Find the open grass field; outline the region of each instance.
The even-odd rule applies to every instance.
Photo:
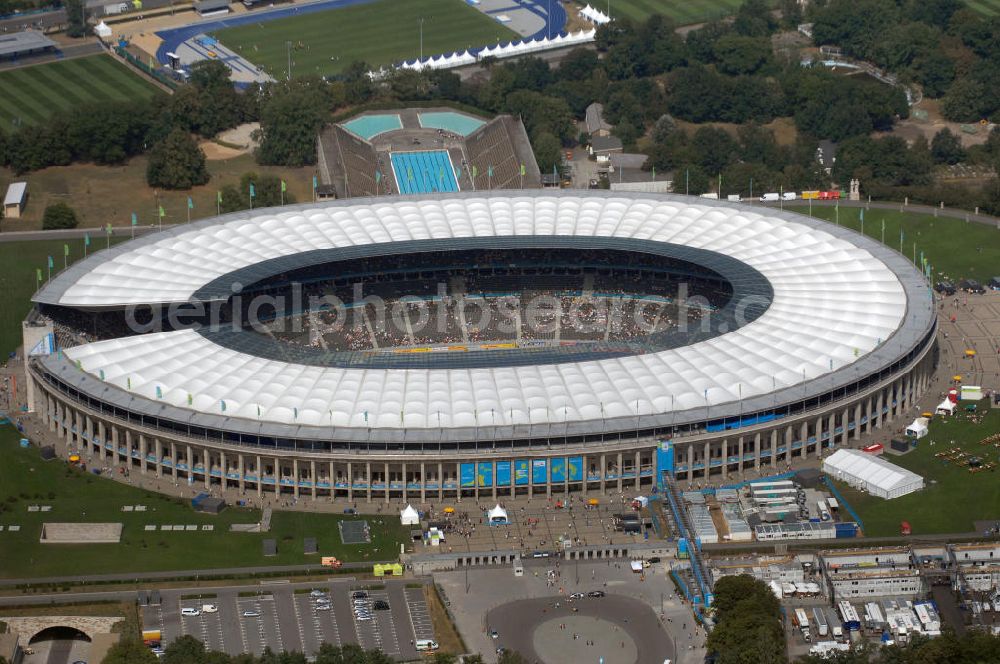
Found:
[[[610,12],[612,17],[624,17],[640,23],[653,14],[662,14],[672,19],[679,25],[686,25],[710,21],[734,14],[743,0],[610,0]],[[608,4],[599,0],[592,5],[604,12],[608,12]]]
[[[921,250],[934,268],[935,278],[944,277],[953,279],[974,278],[985,281],[1000,272],[1000,231],[995,227],[957,219],[876,209],[865,211],[864,233],[877,240],[882,240],[882,220],[885,220],[885,242],[892,248],[899,250],[900,228],[904,234],[903,253],[912,260],[915,242],[918,263]],[[839,224],[856,230],[861,230],[860,209],[843,207],[839,210]],[[812,216],[832,221],[838,218],[834,207],[813,206]],[[801,213],[808,213],[808,208],[798,203],[792,209]]]
[[[0,127],[9,131],[23,124],[36,124],[58,111],[75,108],[89,102],[108,100],[123,100],[152,97],[159,90],[122,64],[105,55],[89,56],[0,72],[0,90],[4,91],[0,99]]]
[[[229,524],[258,522],[260,511],[230,507],[217,516],[195,513],[187,501],[146,491],[69,467],[63,460],[42,461],[36,447],[22,449],[18,445],[19,436],[12,426],[0,426],[0,453],[5,461],[0,466],[0,525],[6,526],[0,534],[0,578],[66,575],[318,563],[318,556],[303,555],[303,537],[317,537],[320,555],[334,555],[346,561],[395,558],[407,533],[390,514],[384,526],[368,516],[373,539],[372,545],[345,546],[340,543],[337,522],[351,517],[336,515],[275,511],[270,533],[230,533]],[[123,522],[123,536],[120,544],[69,545],[45,545],[38,543],[42,522]],[[214,524],[215,531],[145,532],[145,524]],[[262,554],[262,539],[273,538],[278,542],[278,556],[265,558]],[[147,505],[147,512],[121,512],[122,505]],[[27,512],[28,505],[52,505],[51,512]],[[8,532],[8,525],[21,525],[20,532]]]
[[[404,2],[379,0],[371,3],[222,30],[213,35],[224,44],[280,80],[287,76],[287,41],[292,43],[292,75],[316,74],[329,75],[339,73],[354,61],[363,61],[372,66],[387,65],[400,60],[417,58],[420,53],[420,23],[423,19],[423,54],[427,56],[516,39],[521,37],[493,19],[460,0],[408,0]]]
[[[965,2],[966,6],[983,15],[989,17],[1000,15],[1000,0],[966,0]]]
[[[934,454],[958,447],[970,455],[981,457],[984,462],[998,461],[1000,450],[991,445],[981,445],[980,441],[1000,430],[1000,408],[989,408],[986,399],[979,404],[980,413],[975,418],[964,412],[948,419],[936,418],[931,423],[928,436],[920,440],[917,448],[901,456],[887,455],[887,459],[924,477],[926,488],[919,492],[891,500],[882,500],[838,483],[838,487],[863,521],[867,536],[898,536],[901,521],[906,520],[911,524],[915,536],[936,533],[961,533],[974,531],[973,521],[1000,519],[1000,471],[995,470],[970,473],[968,467],[936,458]]]
[[[0,290],[4,295],[4,304],[0,308],[0,358],[4,358],[21,344],[21,322],[30,309],[30,298],[38,286],[36,269],[42,269],[43,280],[47,277],[47,257],[52,256],[57,269],[63,269],[64,245],[68,245],[70,253],[65,264],[71,264],[83,257],[84,243],[82,239],[68,240],[0,243]],[[107,246],[107,235],[95,233],[88,251],[92,253]],[[112,238],[112,245],[123,238]]]

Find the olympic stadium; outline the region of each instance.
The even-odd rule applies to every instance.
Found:
[[[881,427],[908,410],[928,384],[937,362],[931,290],[921,274],[901,254],[847,229],[794,213],[684,196],[536,190],[450,193],[352,199],[241,212],[173,228],[96,253],[52,278],[33,298],[35,307],[24,324],[29,404],[73,450],[188,483],[323,499],[414,500],[628,490],[670,481],[737,480],[749,472],[784,468]]]

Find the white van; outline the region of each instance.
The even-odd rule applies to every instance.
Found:
[[[728,195],[727,196],[727,201],[732,202],[741,202],[741,196],[738,194],[730,194]]]
[[[780,200],[781,195],[777,192],[772,192],[770,193],[765,193],[761,195],[760,200],[764,202],[776,202]]]
[[[415,642],[415,647],[417,651],[428,651],[437,650],[439,646],[437,642],[429,639],[420,639]]]
[[[783,192],[781,195],[781,199],[784,201],[795,201],[797,198],[797,194],[794,192]]]
[[[524,573],[524,567],[519,561],[514,563],[513,570],[515,577],[523,577]]]

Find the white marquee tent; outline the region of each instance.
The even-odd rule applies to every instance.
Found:
[[[419,514],[409,503],[400,513],[401,525],[419,525]]]
[[[490,525],[506,525],[508,522],[508,514],[498,503],[494,508],[489,511],[488,515]]]
[[[937,406],[936,411],[937,414],[946,415],[954,415],[955,405],[950,399],[946,398]]]
[[[96,35],[102,38],[108,38],[112,36],[113,30],[102,20],[98,25],[94,27],[94,31]]]
[[[880,457],[869,455],[857,450],[849,449],[840,449],[825,459],[823,465],[823,471],[835,479],[843,481],[856,488],[875,496],[887,499],[896,498],[922,489],[924,485],[923,478]]]
[[[928,418],[921,417],[916,419],[905,429],[905,434],[908,436],[919,439],[927,435],[928,431]]]

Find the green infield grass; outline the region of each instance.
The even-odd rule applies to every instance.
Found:
[[[346,561],[395,559],[406,534],[395,517],[368,517],[372,536],[372,544],[346,546],[341,544],[337,525],[342,519],[367,518],[326,514],[274,511],[269,533],[235,533],[228,530],[232,523],[256,523],[260,518],[259,510],[230,507],[217,515],[198,514],[190,506],[190,501],[144,490],[68,466],[64,460],[42,461],[37,447],[21,448],[18,444],[19,436],[12,426],[0,426],[0,453],[5,461],[0,466],[0,545],[0,578],[29,578],[67,575],[242,567],[318,563],[321,555],[332,555]],[[38,543],[43,522],[121,522],[124,526],[120,544],[55,545]],[[145,525],[198,525],[198,531],[145,531]],[[303,551],[303,537],[317,537],[319,554],[306,556]],[[262,540],[277,539],[278,555],[271,557],[262,556]],[[147,505],[145,512],[122,512],[124,505]],[[28,511],[28,505],[52,505],[50,512]],[[9,525],[21,525],[20,531],[9,532]],[[215,526],[213,531],[200,530],[207,523]]]
[[[80,239],[33,241],[26,242],[0,243],[0,292],[4,293],[5,303],[0,309],[0,358],[6,358],[9,352],[13,351],[21,344],[21,323],[31,307],[30,299],[39,286],[37,270],[41,270],[42,282],[48,277],[48,256],[52,257],[54,265],[53,274],[83,257],[84,241]],[[92,252],[108,247],[108,237],[95,228],[88,251]],[[124,238],[111,238],[112,245]],[[65,256],[67,246],[70,254]]]
[[[1000,469],[970,472],[968,465],[944,460],[934,455],[958,447],[971,456],[980,457],[984,463],[1000,461],[1000,450],[991,444],[981,445],[980,441],[1000,430],[1000,408],[989,408],[988,400],[978,403],[978,414],[972,415],[960,410],[953,418],[933,418],[928,435],[920,440],[916,448],[903,455],[888,454],[885,459],[923,476],[926,489],[887,501],[836,482],[838,488],[863,521],[866,535],[873,537],[900,535],[900,522],[909,521],[914,536],[938,533],[966,533],[974,531],[974,520],[1000,520]]]
[[[902,253],[912,261],[915,253],[918,265],[922,251],[932,266],[935,278],[949,278],[956,281],[965,278],[973,278],[985,283],[1000,270],[1000,231],[996,227],[957,219],[871,208],[864,213],[864,233],[881,242],[883,237],[883,219],[885,228],[884,239],[889,247],[900,250],[900,229],[903,233]],[[860,208],[841,207],[838,214],[835,207],[817,206],[812,207],[812,216],[822,218],[861,231]],[[809,208],[798,203],[792,209],[797,212],[808,214]]]
[[[975,11],[987,17],[993,17],[1000,14],[1000,0],[966,0],[966,6]]]
[[[87,103],[108,100],[123,100],[152,97],[159,89],[108,55],[95,56],[58,61],[0,72],[0,90],[5,91],[0,97],[0,127],[9,131],[21,125],[36,124],[58,111],[77,108]]]
[[[371,3],[221,30],[213,35],[225,45],[280,80],[287,76],[289,41],[291,45],[292,75],[316,74],[329,75],[338,73],[355,61],[362,61],[372,66],[380,66],[418,57],[420,50],[420,25],[423,20],[423,54],[428,56],[522,38],[494,19],[460,0],[408,0],[402,3],[391,0],[377,0]]]
[[[687,25],[715,20],[734,14],[743,1],[740,0],[610,0],[611,17],[624,17],[640,23],[653,14],[662,14],[672,19],[679,25]],[[599,0],[592,6],[607,14],[609,4]]]

